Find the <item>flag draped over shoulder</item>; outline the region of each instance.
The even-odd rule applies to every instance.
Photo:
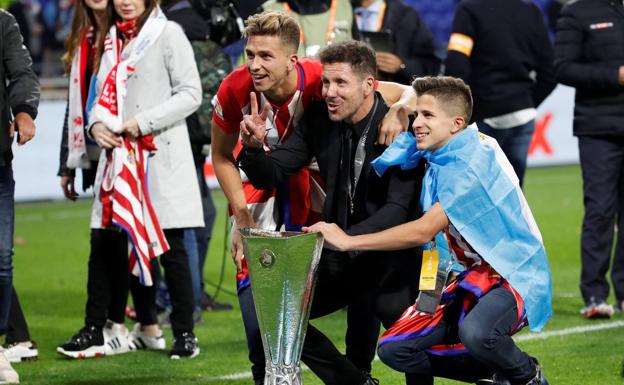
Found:
[[[140,279],[141,284],[150,287],[153,283],[150,265],[150,260],[168,251],[169,247],[149,198],[147,183],[148,158],[156,151],[152,135],[144,135],[135,140],[128,138],[124,133],[122,146],[107,151],[107,161],[100,192],[100,199],[102,203],[102,227],[114,225],[120,227],[127,233],[129,245],[129,270]],[[93,110],[93,122],[101,122],[110,130],[116,133],[122,133],[123,114],[126,92],[126,82],[134,70],[136,64],[143,56],[145,52],[158,38],[165,28],[167,20],[160,8],[156,7],[139,32],[124,49],[125,60],[121,60],[122,42],[117,36],[117,26],[113,25],[106,38],[100,71],[105,74],[101,93]]]
[[[552,287],[550,271],[540,232],[526,201],[512,167],[495,140],[480,133],[473,127],[468,127],[458,134],[443,147],[432,153],[417,150],[415,138],[409,133],[404,133],[379,157],[373,161],[373,166],[378,173],[383,173],[389,166],[400,165],[403,169],[414,168],[422,157],[430,164],[423,183],[422,201],[424,209],[439,201],[450,221],[477,253],[511,284],[524,300],[530,328],[534,331],[540,331],[552,315]]]

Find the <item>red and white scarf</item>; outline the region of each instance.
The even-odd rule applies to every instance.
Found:
[[[129,266],[132,273],[140,278],[141,283],[146,286],[151,286],[153,282],[150,265],[150,260],[170,250],[149,198],[147,183],[147,159],[156,149],[152,141],[152,135],[143,136],[136,140],[132,140],[123,135],[123,146],[107,151],[107,162],[100,192],[100,199],[102,203],[102,225],[106,227],[113,225],[120,227],[127,233],[129,244]],[[106,38],[100,72],[106,74],[101,93],[93,112],[94,117],[91,121],[101,122],[114,132],[121,133],[122,128],[127,78],[134,70],[136,64],[164,30],[167,20],[158,6],[147,20],[136,37],[133,22],[127,22],[112,26]],[[121,61],[122,41],[116,37],[118,27],[127,39],[133,39],[124,52],[125,59]]]
[[[73,58],[70,73],[69,93],[68,116],[68,152],[67,167],[74,169],[78,168],[89,169],[91,165],[91,160],[97,160],[99,153],[99,149],[96,145],[87,143],[85,133],[86,116],[85,111],[90,86],[87,75],[88,65],[90,57],[93,53],[93,44],[94,32],[93,27],[85,29],[82,33],[81,38],[81,42]]]

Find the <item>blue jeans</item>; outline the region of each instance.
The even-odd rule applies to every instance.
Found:
[[[529,356],[516,346],[511,336],[517,320],[517,307],[515,297],[505,288],[500,286],[487,292],[457,326],[461,311],[461,296],[446,308],[443,318],[430,332],[404,340],[389,342],[379,347],[378,352],[380,359],[393,369],[418,376],[419,380],[413,384],[426,385],[433,384],[433,377],[443,377],[466,382],[474,382],[478,379],[489,377],[493,371],[501,375],[513,384],[523,384],[529,381],[536,373],[535,365]],[[455,356],[430,354],[427,350],[432,346],[440,344],[454,344],[462,341],[469,353]]]
[[[200,301],[202,292],[201,283],[201,277],[199,269],[199,257],[197,240],[195,236],[195,229],[184,229],[184,247],[188,255],[189,261],[189,268],[190,268],[193,292],[195,302],[195,310],[200,309]]]
[[[197,244],[195,236],[195,229],[191,228],[183,229],[183,240],[184,248],[188,256],[188,260],[194,299],[194,311],[201,311],[200,305],[201,291],[200,273],[197,267],[199,262],[198,260]],[[156,303],[160,308],[171,310],[172,306],[171,300],[166,282],[162,279],[159,279],[157,292]]]
[[[15,185],[11,165],[0,167],[0,336],[6,333],[11,302],[12,288],[12,267],[13,247],[14,225],[14,187]]]
[[[482,121],[477,122],[479,131],[496,139],[510,162],[519,179],[521,188],[523,185],[523,180],[526,168],[527,159],[529,146],[532,139],[536,123],[532,120],[527,123],[519,126],[503,129],[494,128],[490,126]]]
[[[193,229],[196,239],[198,258],[199,281],[201,290],[203,291],[204,283],[204,268],[210,241],[216,217],[216,208],[209,189],[205,181],[203,170],[203,163],[200,165],[196,165],[196,171],[199,184],[202,203],[203,214],[205,226],[200,228]]]

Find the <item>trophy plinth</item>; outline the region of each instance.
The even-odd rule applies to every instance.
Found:
[[[301,385],[302,381],[299,363],[308,322],[310,307],[312,300],[317,269],[322,249],[323,239],[319,233],[278,232],[250,228],[245,228],[240,230],[244,247],[244,252],[250,276],[251,287],[265,354],[266,364],[265,385]]]

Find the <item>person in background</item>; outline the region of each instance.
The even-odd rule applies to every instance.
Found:
[[[624,97],[624,7],[621,1],[598,0],[594,1],[580,0],[566,4],[562,9],[557,24],[555,51],[555,73],[560,83],[576,88],[573,131],[578,140],[585,210],[582,226],[581,241],[581,266],[580,289],[585,305],[580,312],[584,318],[610,318],[614,312],[613,306],[607,303],[610,288],[606,276],[607,272],[611,267],[611,283],[614,289],[617,310],[624,310],[624,129],[622,125]]]
[[[97,86],[97,73],[104,45],[105,36],[111,23],[111,12],[107,1],[77,0],[70,32],[66,44],[66,50],[63,60],[65,71],[69,76],[69,94],[67,107],[63,123],[60,147],[60,161],[58,174],[61,188],[65,197],[74,202],[78,197],[75,184],[76,169],[81,169],[82,187],[83,192],[94,185],[100,149],[93,139],[88,136],[86,131],[88,124],[90,111],[96,98]],[[129,352],[128,331],[124,324],[123,306],[128,295],[127,284],[121,285],[106,272],[112,269],[127,269],[127,255],[126,244],[119,240],[115,231],[91,226],[90,233],[90,247],[87,278],[87,299],[85,307],[84,327],[57,348],[57,352],[69,358],[88,358]]]
[[[427,25],[415,9],[407,5],[401,0],[353,0],[353,6],[359,32],[382,32],[388,34],[391,51],[386,53],[376,48],[377,65],[380,79],[392,81],[408,85],[414,77],[438,74],[440,67],[440,59],[435,56],[434,51],[433,37]]]
[[[201,102],[201,85],[191,45],[178,24],[167,19],[155,0],[113,0],[114,24],[109,31],[98,74],[98,83],[101,88],[90,117],[89,132],[102,149],[95,184],[96,197],[92,211],[91,226],[98,228],[110,228],[117,231],[117,238],[129,244],[129,266],[109,273],[122,282],[131,270],[130,284],[139,323],[134,329],[138,335],[147,334],[155,337],[161,333],[157,324],[155,300],[155,266],[157,259],[163,267],[172,303],[171,321],[173,344],[169,355],[171,359],[192,358],[200,353],[198,341],[193,332],[194,297],[188,256],[184,246],[184,230],[204,226],[200,195],[185,118],[197,110]],[[127,189],[129,184],[143,190]],[[142,210],[129,210],[129,204]],[[150,347],[134,344],[137,348]]]
[[[0,9],[0,67],[3,78],[0,84],[0,94],[2,99],[0,123],[0,336],[5,335],[7,330],[12,297],[13,265],[14,203],[15,182],[13,178],[12,161],[13,156],[11,146],[16,135],[19,146],[26,144],[35,136],[36,128],[34,121],[36,117],[40,96],[40,88],[38,79],[32,69],[32,60],[28,51],[24,45],[17,22],[10,13]],[[19,376],[4,355],[4,348],[0,347],[0,381],[9,384],[19,383]]]
[[[263,4],[264,10],[283,12],[292,17],[300,25],[301,31],[299,48],[297,53],[300,58],[307,57],[316,57],[319,50],[330,44],[353,39],[355,32],[353,28],[353,12],[348,0],[269,0]]]
[[[208,154],[211,137],[212,99],[216,93],[219,85],[225,76],[231,72],[231,64],[220,46],[210,39],[211,29],[210,20],[205,20],[189,0],[174,0],[162,2],[163,11],[169,20],[176,22],[182,27],[193,48],[194,53],[202,85],[202,102],[198,110],[186,118],[196,171],[202,199],[202,207],[205,226],[200,228],[185,230],[184,240],[186,249],[189,256],[195,301],[195,307],[194,318],[197,323],[201,318],[201,310],[230,310],[232,306],[228,304],[216,302],[204,289],[204,268],[209,244],[216,215],[216,209],[204,176],[205,159]],[[163,292],[162,285],[158,292],[157,302],[160,307],[169,308],[170,304]],[[163,320],[162,315],[159,320]]]
[[[473,118],[481,132],[496,139],[514,168],[522,187],[529,147],[535,128],[536,109],[556,86],[553,70],[553,49],[544,21],[544,16],[538,7],[530,1],[518,0],[464,0],[457,5],[444,70],[445,75],[462,78],[471,88],[474,99],[474,111]]]

